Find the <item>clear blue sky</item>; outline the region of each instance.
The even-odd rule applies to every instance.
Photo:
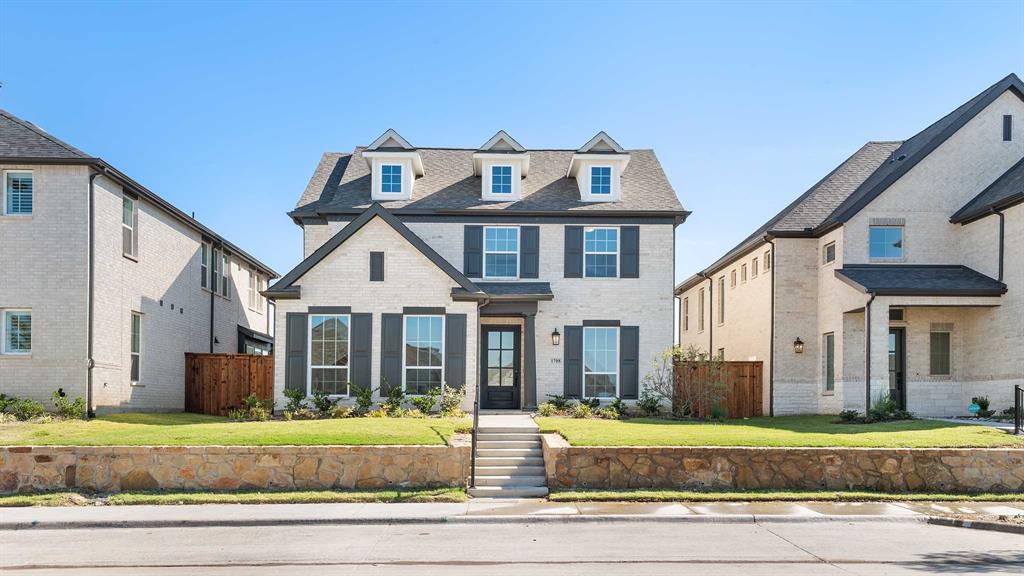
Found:
[[[654,147],[685,207],[694,214],[677,232],[677,276],[681,279],[714,260],[870,139],[905,139],[1010,72],[1024,73],[1024,5],[1023,1],[978,3],[588,3],[444,4],[240,3],[26,3],[0,1],[0,106],[114,165],[283,273],[301,259],[301,231],[287,217],[323,151],[347,151],[392,127],[417,145],[476,147],[501,128],[528,147],[577,147],[604,129],[626,147]]]

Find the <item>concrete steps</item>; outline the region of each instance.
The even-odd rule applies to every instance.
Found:
[[[469,494],[474,497],[495,498],[520,498],[543,497],[548,494],[539,429],[531,423],[518,426],[481,426],[478,430],[477,442],[475,488],[469,488]]]

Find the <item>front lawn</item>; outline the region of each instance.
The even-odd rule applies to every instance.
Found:
[[[1024,447],[1024,440],[989,427],[929,420],[896,421],[873,424],[835,424],[835,416],[789,416],[785,417],[732,420],[719,423],[637,418],[625,420],[554,418],[535,418],[542,432],[558,432],[573,446],[724,446],[777,447],[875,447],[898,448],[951,447]]]
[[[236,422],[220,417],[183,413],[153,414],[134,413],[103,416],[90,421],[71,420],[42,423],[0,423],[0,445],[65,445],[90,446],[155,445],[445,445],[455,432],[470,430],[471,421],[463,418],[359,418],[292,421]]]

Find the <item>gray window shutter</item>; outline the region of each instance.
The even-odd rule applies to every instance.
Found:
[[[620,397],[624,399],[638,399],[639,391],[639,328],[635,326],[621,326],[620,331],[620,359],[619,374],[620,381],[619,389]]]
[[[565,226],[565,233],[564,260],[564,278],[583,278],[583,228],[580,226]]]
[[[372,313],[353,313],[351,317],[351,334],[350,383],[363,388],[371,388]]]
[[[370,252],[370,281],[375,281],[380,282],[384,281],[384,252]]]
[[[564,396],[571,398],[581,398],[582,392],[583,368],[582,364],[583,332],[582,326],[565,326],[564,389]]]
[[[403,315],[395,313],[386,313],[381,315],[381,380],[380,387],[381,395],[385,395],[391,386],[401,387],[403,382],[402,375],[402,351]]]
[[[463,388],[466,383],[466,350],[467,316],[463,314],[447,314],[445,323],[446,327],[445,338],[445,378],[446,386],[457,388]]]
[[[463,271],[466,276],[472,278],[479,278],[483,276],[483,227],[478,225],[468,225],[464,227],[464,260]]]
[[[621,265],[620,278],[639,278],[639,251],[640,235],[638,226],[624,226],[620,228],[621,240],[621,251],[620,255]]]
[[[285,380],[285,389],[300,390],[304,392],[307,390],[306,378],[307,374],[307,332],[308,328],[307,313],[286,313]]]
[[[535,279],[539,277],[539,226],[521,226],[520,231],[520,278]]]

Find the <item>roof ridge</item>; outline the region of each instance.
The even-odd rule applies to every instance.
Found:
[[[66,150],[83,158],[97,158],[59,139],[31,122],[18,117],[4,109],[0,109],[0,114],[19,125],[52,142],[53,143],[66,149]]]

